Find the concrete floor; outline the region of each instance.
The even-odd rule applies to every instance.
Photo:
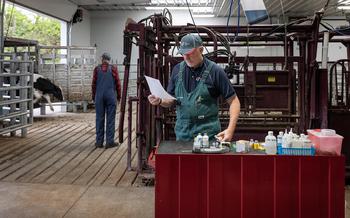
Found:
[[[346,186],[348,187],[345,187],[345,218],[350,218],[350,186]]]
[[[28,130],[28,136],[24,138],[0,136],[0,218],[58,218],[62,217],[69,218],[77,217],[92,218],[124,218],[149,218],[154,217],[154,187],[146,187],[136,182],[137,174],[135,170],[127,171],[127,141],[118,147],[111,149],[96,149],[94,145],[95,135],[95,113],[57,113],[36,117],[35,122]],[[132,167],[137,166],[136,147],[132,148]],[[134,139],[131,146],[135,146]]]
[[[135,182],[136,172],[126,170],[126,142],[117,149],[94,149],[94,113],[85,113],[83,114],[66,114],[41,116],[30,129],[27,138],[0,138],[0,218],[58,218],[62,217],[105,218],[149,218],[154,217],[154,187],[144,187]],[[346,207],[346,218],[350,218],[350,187],[345,187]],[[133,158],[132,166],[137,166],[136,158]],[[136,149],[132,150],[136,153]]]
[[[76,217],[92,218],[100,217],[107,218],[111,217],[121,218],[125,217],[130,218],[149,218],[154,217],[154,187],[119,187],[87,186],[52,184],[9,183],[0,182],[0,217],[17,218],[34,218],[48,217],[52,218],[61,217],[71,218]]]
[[[107,218],[149,218],[154,217],[154,187],[116,187],[94,186],[65,185],[61,184],[42,184],[20,183],[14,183],[0,182],[0,217],[13,218],[60,218],[58,217],[73,218],[77,217],[92,218],[100,217]],[[345,218],[350,218],[350,204],[346,203],[345,210]],[[350,187],[346,187],[345,192],[346,202],[350,202]]]

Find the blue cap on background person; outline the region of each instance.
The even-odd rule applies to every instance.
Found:
[[[203,43],[201,37],[197,34],[188,34],[183,37],[182,38],[181,40],[179,49],[178,54],[182,54],[183,55],[191,51],[193,50],[191,49],[197,48],[203,45],[201,44]]]
[[[101,57],[102,57],[103,61],[104,60],[110,61],[111,59],[111,57],[109,53],[105,52],[106,53],[103,53]]]

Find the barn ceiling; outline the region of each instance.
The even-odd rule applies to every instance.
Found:
[[[101,10],[105,11],[116,10],[143,10],[158,7],[160,8],[169,7],[174,10],[186,9],[186,0],[70,0],[81,7],[91,11],[97,11]],[[265,5],[270,16],[282,16],[282,6],[287,16],[296,17],[313,15],[317,11],[321,10],[326,4],[328,0],[264,0]],[[224,17],[229,16],[230,0],[188,0],[189,5],[194,11],[194,13],[210,13],[220,17]],[[343,15],[345,11],[337,7],[350,4],[350,0],[329,0],[328,6],[325,14],[329,16]],[[231,16],[237,16],[237,0],[234,0]],[[244,16],[242,9],[241,11],[241,16]]]

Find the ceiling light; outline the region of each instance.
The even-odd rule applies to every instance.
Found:
[[[213,14],[194,14],[193,17],[201,18],[210,17],[215,17],[215,15]]]
[[[350,10],[350,6],[338,6],[337,9],[344,10]]]
[[[190,7],[191,10],[196,13],[201,13],[205,12],[207,13],[211,13],[213,12],[213,8],[211,7]],[[147,10],[161,10],[161,12],[164,8],[164,6],[156,7],[158,6],[148,6],[144,8]],[[183,7],[179,6],[181,7],[165,7],[171,11],[172,10],[188,10],[188,8],[184,6]]]
[[[186,2],[185,1],[171,0],[151,0],[151,4],[160,4],[164,2],[166,2],[168,4],[185,4],[186,6]],[[210,0],[208,3],[208,0],[191,0],[190,3],[191,4],[205,4],[213,2]]]

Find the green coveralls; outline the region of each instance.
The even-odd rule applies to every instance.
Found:
[[[218,110],[217,99],[212,97],[209,92],[205,81],[209,74],[215,62],[210,61],[208,66],[204,67],[204,71],[202,74],[201,80],[197,86],[192,92],[188,93],[184,87],[183,76],[185,65],[184,61],[180,63],[180,68],[177,81],[175,85],[175,95],[177,99],[180,103],[177,104],[176,109],[177,118],[175,126],[176,140],[179,141],[189,141],[193,140],[195,136],[199,133],[207,133],[210,139],[213,139],[214,135],[218,134],[220,131],[220,124],[218,114]]]

